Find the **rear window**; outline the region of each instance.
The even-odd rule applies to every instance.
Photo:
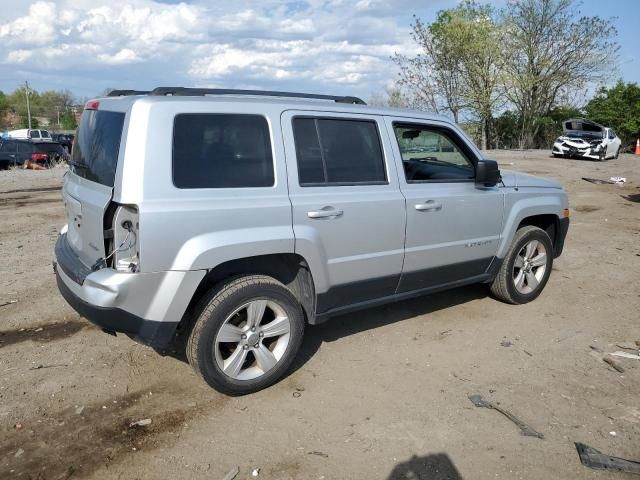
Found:
[[[125,115],[124,113],[95,110],[85,110],[82,115],[72,153],[71,166],[72,171],[83,178],[108,186],[113,187]]]
[[[173,140],[172,167],[174,185],[179,188],[224,188],[269,187],[274,185],[274,173],[268,124],[265,118],[259,115],[239,114],[180,114],[175,117]]]

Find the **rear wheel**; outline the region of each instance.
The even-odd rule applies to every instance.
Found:
[[[618,159],[619,158],[620,148],[621,147],[618,147],[614,156],[614,159]]]
[[[508,303],[515,304],[523,304],[531,301],[538,297],[544,288],[549,278],[553,262],[553,246],[551,240],[545,231],[537,227],[531,226],[526,226],[519,229],[516,233],[511,246],[491,287],[492,293],[498,298]]]
[[[210,386],[223,393],[234,395],[252,393],[272,385],[285,375],[301,345],[304,329],[304,317],[301,306],[289,289],[271,277],[259,275],[236,278],[213,292],[201,303],[201,313],[197,319],[188,340],[186,352],[190,365]]]

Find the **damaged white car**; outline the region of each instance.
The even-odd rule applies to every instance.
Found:
[[[621,141],[612,129],[608,128],[586,119],[571,119],[563,122],[563,130],[564,134],[555,141],[553,146],[552,153],[555,157],[584,158],[598,160],[604,160],[612,158],[617,158],[621,145]]]

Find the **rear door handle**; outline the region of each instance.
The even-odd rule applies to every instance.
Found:
[[[442,204],[434,201],[433,200],[429,200],[422,204],[416,204],[414,208],[418,211],[432,212],[439,211],[442,209]]]
[[[343,210],[332,208],[334,207],[327,206],[319,210],[311,211],[307,212],[307,216],[312,219],[331,218],[335,218],[343,215]]]

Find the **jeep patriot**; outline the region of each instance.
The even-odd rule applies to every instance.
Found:
[[[568,197],[557,181],[501,170],[494,161],[487,160],[459,127],[445,118],[416,111],[367,106],[359,98],[280,92],[162,87],[149,92],[116,90],[106,97],[89,101],[82,115],[63,191],[67,222],[56,241],[54,267],[60,293],[79,314],[110,333],[121,332],[163,353],[183,343],[190,366],[213,388],[231,395],[251,393],[273,384],[285,375],[301,345],[306,324],[317,324],[334,315],[469,284],[485,283],[496,298],[515,305],[530,302],[541,294],[563,246],[569,223]]]

